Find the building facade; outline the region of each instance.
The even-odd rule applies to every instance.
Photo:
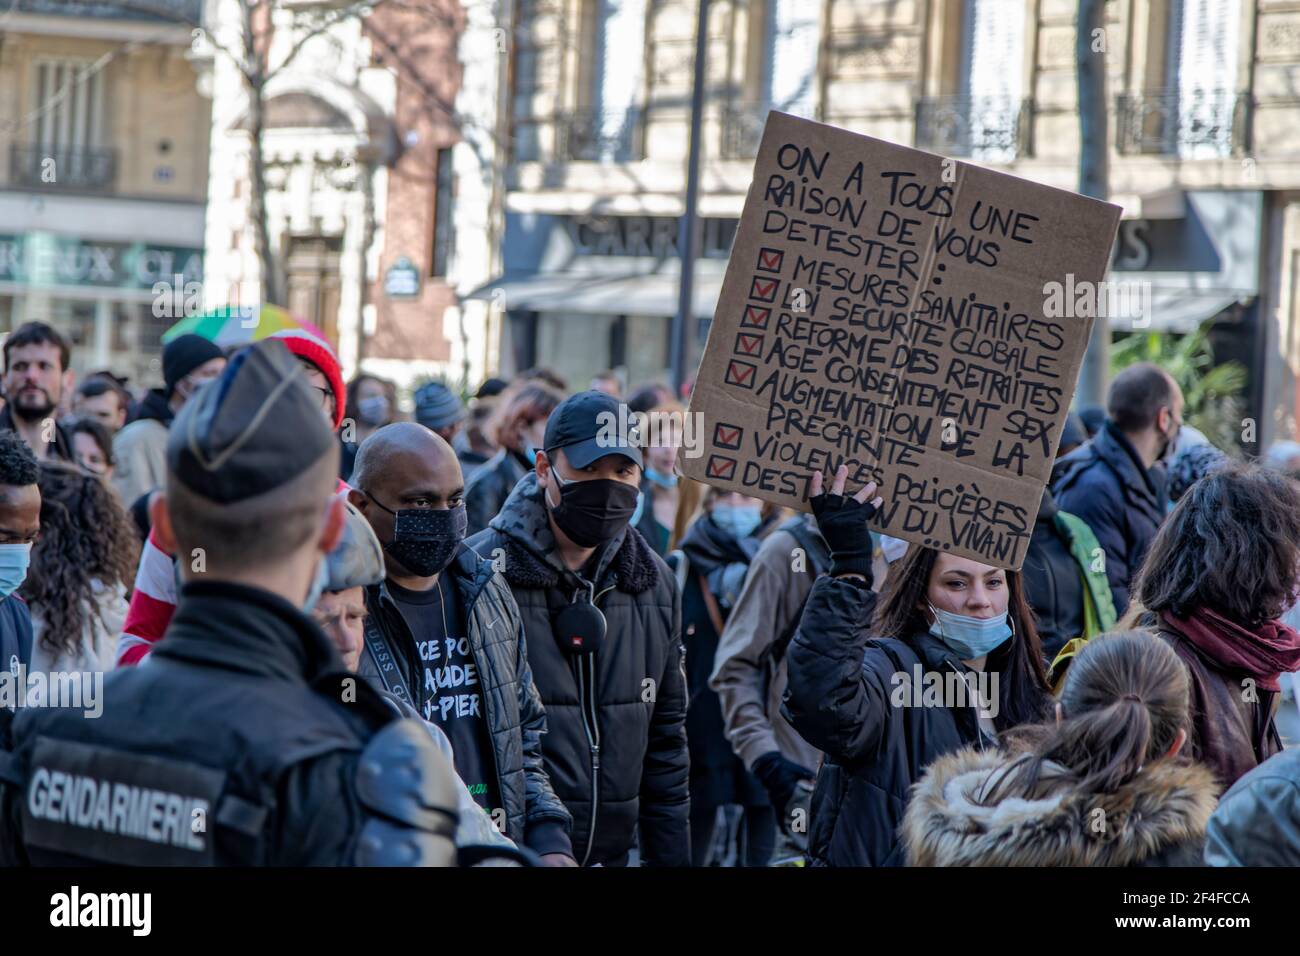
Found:
[[[578,383],[602,367],[621,367],[630,382],[667,375],[678,268],[674,255],[685,190],[696,7],[690,0],[515,0],[498,4],[499,26],[509,30],[510,52],[498,69],[505,128],[496,274],[473,294],[499,311],[500,366],[552,365]],[[1113,274],[1145,282],[1152,293],[1142,311],[1112,321],[1112,331],[1188,332],[1209,320],[1219,359],[1238,358],[1251,370],[1250,402],[1261,443],[1295,432],[1300,361],[1300,124],[1300,3],[1295,0],[1113,0],[1104,35],[1089,40],[1107,61],[1111,199],[1125,207]],[[1078,184],[1079,125],[1075,68],[1076,0],[712,0],[709,13],[701,186],[702,243],[687,368],[700,356],[766,113],[774,108],[1073,190]]]
[[[315,18],[338,12],[332,5],[284,0],[271,6],[266,57],[272,73],[258,97],[220,47],[239,49],[247,42],[238,4],[232,0],[208,0],[206,23],[214,39],[203,52],[213,91],[211,169],[206,244],[208,264],[207,306],[259,303],[262,296],[262,264],[249,190],[253,177],[250,108],[255,97],[262,103],[266,228],[283,306],[321,328],[337,348],[347,376],[361,369],[395,379],[404,389],[420,378],[482,376],[481,361],[471,361],[455,310],[457,299],[449,279],[454,254],[452,145],[460,138],[454,108],[459,76],[456,47],[462,20],[455,2],[378,6],[362,15],[340,17],[320,31]]]
[[[0,333],[31,319],[49,322],[70,337],[73,368],[80,372],[108,368],[146,386],[160,382],[160,336],[176,319],[159,303],[158,285],[196,292],[203,278],[203,244],[208,152],[208,102],[200,95],[190,59],[191,31],[165,17],[144,15],[122,4],[76,0],[19,0],[0,16]],[[200,0],[157,0],[179,16],[198,16]]]

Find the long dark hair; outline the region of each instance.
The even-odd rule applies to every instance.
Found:
[[[1208,475],[1191,485],[1166,519],[1149,548],[1133,592],[1142,607],[1156,614],[1168,610],[1178,617],[1185,617],[1198,607],[1206,607],[1247,629],[1278,618],[1294,603],[1300,575],[1300,492],[1288,477],[1254,465],[1231,465]]]
[[[981,801],[988,806],[1008,796],[1033,797],[1058,788],[1077,789],[1085,793],[1113,793],[1132,779],[1148,764],[1166,754],[1175,743],[1179,730],[1186,728],[1189,709],[1189,681],[1186,668],[1167,643],[1141,630],[1104,634],[1089,641],[1072,662],[1061,696],[1062,721],[1017,729],[1008,736],[1014,748],[1026,751],[992,785]],[[1044,767],[1050,761],[1055,771],[1044,778]]]
[[[38,483],[41,494],[41,533],[33,548],[31,566],[20,593],[43,617],[42,643],[53,652],[75,655],[90,613],[104,624],[90,579],[95,578],[106,588],[131,587],[140,545],[134,528],[113,492],[101,479],[76,467],[60,462],[41,463]]]
[[[1040,641],[1031,610],[1025,597],[1021,575],[1009,570],[1005,572],[1008,590],[1008,614],[1016,635],[988,657],[986,668],[1002,675],[999,685],[999,710],[994,723],[1002,729],[1029,721],[1040,721],[1046,712],[1050,687],[1045,673]],[[923,611],[931,576],[938,557],[937,550],[913,545],[903,557],[892,565],[876,613],[874,632],[879,636],[908,641],[912,635],[927,631],[929,626]]]
[[[81,416],[71,420],[68,429],[70,437],[83,433],[89,435],[98,447],[107,466],[111,468],[116,464],[113,448],[112,437],[106,427],[99,420],[86,416]]]
[[[395,385],[389,380],[374,374],[359,371],[347,385],[345,389],[345,418],[359,423],[358,393],[361,385],[366,381],[373,381],[381,385],[389,402],[389,422],[393,421],[397,413],[397,408],[395,400]]]

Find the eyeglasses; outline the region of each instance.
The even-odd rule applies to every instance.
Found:
[[[332,394],[328,388],[317,386],[308,386],[319,395],[318,404],[322,411],[329,411]]]

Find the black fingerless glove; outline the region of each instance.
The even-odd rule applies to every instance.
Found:
[[[865,577],[868,586],[872,585],[872,540],[867,523],[878,510],[871,502],[860,503],[850,496],[824,493],[808,499],[819,528],[830,549],[832,561],[830,571],[831,576],[849,573],[859,574]]]

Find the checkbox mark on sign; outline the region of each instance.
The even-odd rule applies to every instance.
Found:
[[[758,262],[756,268],[760,271],[779,273],[782,266],[784,254],[782,250],[764,247],[759,249]]]
[[[767,329],[771,313],[771,309],[753,305],[747,305],[741,323],[742,326],[762,329]]]
[[[723,456],[715,455],[710,457],[706,467],[706,475],[708,479],[729,481],[734,479],[737,460]]]
[[[719,422],[715,427],[714,444],[718,447],[733,450],[740,450],[744,430],[738,426]]]
[[[774,279],[767,279],[756,276],[752,279],[750,298],[766,302],[772,302],[776,300],[780,280]]]
[[[759,357],[762,352],[765,337],[760,334],[755,334],[740,332],[737,337],[735,349],[735,354]]]
[[[733,360],[729,362],[724,380],[726,384],[752,389],[754,385],[756,366],[750,363]]]

